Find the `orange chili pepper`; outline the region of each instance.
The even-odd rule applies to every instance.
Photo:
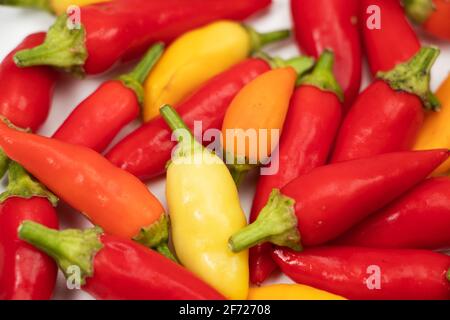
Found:
[[[254,164],[261,163],[265,157],[269,157],[278,141],[272,141],[274,133],[280,135],[283,127],[292,94],[295,86],[297,75],[294,69],[289,67],[269,71],[261,75],[244,87],[234,99],[227,110],[223,123],[222,132],[225,152],[239,161],[231,167],[232,174],[238,185],[243,176]],[[240,166],[244,157],[246,163]],[[245,144],[245,148],[240,147]]]
[[[412,21],[422,26],[429,33],[434,36],[444,40],[450,41],[450,0],[402,0],[407,14]]]
[[[161,203],[151,193],[145,185],[132,175],[116,167],[99,154],[88,148],[74,145],[14,129],[3,118],[0,122],[0,147],[8,157],[19,163],[58,196],[74,208],[81,212],[91,221],[109,233],[121,237],[130,238],[170,256],[170,252],[167,248],[168,224]]]

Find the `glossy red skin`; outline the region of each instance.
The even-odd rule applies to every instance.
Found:
[[[313,86],[307,85],[302,85],[294,92],[280,141],[279,156],[272,159],[279,159],[279,169],[277,174],[261,176],[259,179],[250,217],[251,222],[255,221],[263,207],[267,204],[270,194],[274,188],[280,189],[297,177],[325,164],[332,146],[336,133],[340,125],[342,117],[342,106],[337,96],[333,93],[323,91]],[[273,246],[266,242],[250,249],[250,278],[252,283],[260,284],[273,272],[276,266],[270,256]]]
[[[415,95],[404,92],[394,91],[388,84],[381,80],[377,80],[360,95],[345,118],[340,129],[331,161],[337,162],[368,157],[385,153],[410,150],[419,131],[424,121],[424,113],[422,101]]]
[[[408,193],[387,207],[374,214],[355,227],[338,239],[336,243],[344,245],[385,248],[437,249],[450,248],[450,177],[428,179]]]
[[[380,209],[400,196],[423,180],[436,168],[449,157],[449,150],[434,150],[432,151],[390,153],[362,159],[338,163],[317,168],[307,174],[297,178],[281,189],[282,194],[295,200],[295,211],[298,221],[298,228],[301,235],[301,242],[306,247],[321,245],[335,239],[368,216]]]
[[[399,0],[361,0],[361,9],[360,13],[361,27],[366,54],[373,75],[380,71],[388,71],[394,68],[397,64],[405,62],[414,56],[420,49],[420,42],[411,25],[408,21]],[[367,21],[372,14],[367,13],[367,8],[373,5],[380,7],[381,23],[381,29],[376,29],[370,30],[367,26]]]
[[[450,257],[442,254],[423,250],[362,248],[354,247],[324,247],[322,248],[309,249],[302,252],[295,252],[281,248],[274,251],[273,258],[284,273],[296,282],[317,288],[355,300],[450,300],[450,282],[446,279],[446,274],[450,267]],[[380,289],[374,289],[370,290],[367,281],[375,273],[368,267],[379,266],[381,278]]]
[[[91,95],[78,105],[70,115],[54,134],[53,138],[70,143],[85,146],[101,153],[111,142],[121,129],[139,116],[140,110],[140,106],[136,95],[134,91],[124,86],[122,82],[118,80],[112,80],[104,83]]]
[[[17,231],[23,221],[28,220],[37,222],[54,229],[58,229],[58,220],[56,212],[54,208],[46,198],[35,197],[30,199],[25,199],[17,197],[11,197],[0,205],[0,300],[47,300],[51,298],[55,286],[57,271],[57,267],[53,260],[43,253],[27,243],[18,238]]]
[[[54,88],[57,76],[56,72],[47,67],[40,67],[20,68],[16,66],[13,60],[14,55],[17,51],[34,47],[41,44],[45,38],[45,33],[36,33],[25,38],[22,43],[9,54],[2,62],[0,66],[0,114],[4,116],[17,126],[35,131],[42,125],[47,118],[52,100]]]
[[[195,276],[186,269],[161,255],[133,241],[108,235],[101,235],[101,241],[104,247],[94,256],[94,275],[86,279],[86,284],[83,289],[97,299],[108,300],[224,300],[223,296]]]
[[[271,0],[217,0],[213,1],[195,0],[118,0],[87,6],[81,8],[81,22],[86,28],[86,45],[88,53],[88,57],[84,67],[85,72],[89,74],[96,74],[105,71],[121,60],[128,60],[136,57],[141,54],[152,44],[158,41],[169,42],[184,33],[190,30],[220,19],[242,20],[271,4]]]
[[[349,107],[359,93],[361,83],[362,71],[362,47],[359,34],[357,21],[359,5],[359,0],[291,0],[292,13],[294,18],[295,34],[297,42],[300,47],[305,54],[311,55],[317,58],[326,49],[331,49],[335,55],[335,59],[334,72],[345,93],[346,102],[345,105]]]
[[[232,100],[244,86],[259,75],[270,70],[269,64],[261,59],[248,59],[212,79],[196,92],[177,107],[177,111],[192,130],[195,121],[202,121],[203,132],[209,129],[220,129],[227,109]],[[172,151],[177,143],[171,140],[172,132],[163,119],[159,117],[141,126],[126,137],[107,153],[106,158],[119,167],[133,174],[143,180],[147,180],[158,176],[164,173],[166,164],[170,160]],[[205,140],[206,144],[212,143]]]

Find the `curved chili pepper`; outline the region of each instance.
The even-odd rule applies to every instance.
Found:
[[[274,251],[273,257],[284,273],[297,283],[308,285],[352,299],[359,300],[446,300],[450,299],[450,271],[450,256],[423,250],[393,249],[381,249],[350,247],[330,247],[309,249],[301,253],[279,248]]]
[[[51,298],[55,286],[57,270],[56,264],[47,256],[19,239],[17,233],[20,224],[26,220],[32,220],[54,229],[58,229],[58,220],[55,208],[57,201],[56,197],[50,193],[41,185],[30,178],[24,170],[17,163],[11,162],[9,169],[9,182],[6,193],[0,194],[0,300],[47,300]]]
[[[442,105],[441,109],[437,112],[427,112],[424,123],[415,141],[413,150],[427,150],[439,148],[450,148],[450,125],[449,127],[450,119],[450,74],[437,91],[436,95]],[[436,170],[433,174],[437,176],[450,174],[450,160],[448,160]]]
[[[271,66],[265,60],[252,58],[246,60],[213,78],[189,98],[177,107],[177,111],[191,130],[194,126],[194,121],[199,121],[202,125],[202,134],[209,129],[220,129],[228,106],[239,91],[248,83],[261,74],[270,70]],[[156,118],[138,128],[115,146],[106,154],[106,158],[117,166],[133,174],[143,180],[147,180],[165,173],[165,167],[171,156],[171,152],[177,143],[171,140],[172,132],[162,118]],[[311,67],[313,63],[309,58],[301,57],[297,60],[299,72],[303,72]]]
[[[78,105],[70,115],[54,134],[53,138],[73,144],[81,145],[92,149],[98,152],[102,152],[106,148],[121,129],[126,125],[139,116],[141,108],[143,104],[144,97],[142,84],[148,74],[163,52],[163,44],[155,44],[148,52],[145,57],[131,73],[123,75],[116,80],[111,80],[104,83],[92,94],[86,99]]]
[[[68,8],[72,5],[79,6],[84,6],[96,3],[110,1],[112,0],[0,0],[0,5],[8,5],[15,6],[26,7],[43,10],[59,15],[65,13]]]
[[[438,105],[431,96],[429,88],[430,70],[439,53],[439,49],[429,48],[424,48],[406,64],[400,64],[393,70],[387,73],[379,73],[380,78],[371,84],[358,98],[346,117],[339,132],[332,158],[332,162],[336,162],[368,157],[379,154],[393,152],[410,150],[423,123],[425,114],[423,108],[434,108]]]
[[[233,21],[222,20],[207,25],[184,34],[173,42],[168,48],[148,78],[145,84],[146,96],[143,117],[146,122],[159,115],[159,109],[163,104],[176,105],[189,96],[210,79],[245,59],[253,52],[258,51],[267,44],[284,39],[290,35],[290,30],[283,30],[260,34],[252,28]]]
[[[275,188],[281,188],[299,176],[308,173],[313,169],[325,164],[328,158],[334,139],[342,118],[342,105],[340,101],[343,97],[342,91],[333,75],[333,54],[326,51],[318,61],[312,74],[303,78],[300,85],[295,91],[290,103],[290,107],[288,112],[281,137],[278,153],[272,157],[272,161],[278,161],[278,170],[276,174],[268,175],[262,175],[259,179],[251,211],[250,222],[255,221],[259,213],[266,204],[271,192]],[[259,284],[263,282],[276,267],[270,256],[272,249],[271,244],[262,244],[250,249],[250,278],[252,283]]]
[[[412,21],[420,25],[429,33],[439,38],[450,41],[450,27],[449,23],[450,19],[450,2],[447,0],[401,0],[404,6],[407,14]]]
[[[67,268],[76,266],[80,267],[82,289],[98,299],[117,300],[220,300],[225,299],[220,294],[182,267],[158,254],[132,241],[106,234],[99,228],[84,230],[72,230],[58,231],[52,230],[31,221],[26,221],[19,227],[19,237],[43,251],[56,260],[60,268],[67,277],[71,275]]]
[[[161,114],[178,139],[179,143],[167,170],[166,194],[170,213],[172,230],[172,238],[177,255],[182,264],[229,299],[242,300],[247,298],[249,285],[248,252],[244,251],[238,254],[230,254],[227,241],[232,234],[245,226],[247,222],[245,215],[241,207],[237,189],[226,165],[218,156],[198,143],[178,114],[172,107],[166,105],[160,109]],[[207,194],[208,200],[204,201]]]
[[[152,194],[145,185],[132,175],[114,166],[100,155],[91,149],[28,133],[18,131],[8,127],[4,122],[0,120],[0,146],[11,159],[21,164],[32,174],[58,196],[63,199],[74,208],[81,212],[95,224],[104,228],[111,234],[127,238],[131,238],[150,247],[154,247],[162,253],[170,256],[170,252],[167,248],[168,230],[168,223],[161,203]]]
[[[105,71],[121,60],[127,60],[135,58],[145,51],[151,44],[160,41],[167,43],[189,30],[219,19],[242,20],[254,13],[268,6],[271,0],[217,0],[213,1],[195,0],[116,0],[89,6],[81,7],[79,16],[81,20],[79,24],[70,25],[67,21],[67,15],[60,16],[48,32],[44,43],[32,49],[19,52],[14,57],[16,62],[19,66],[48,65],[65,69],[77,73],[97,74]]]
[[[410,59],[420,51],[420,42],[412,27],[407,20],[400,2],[396,0],[361,0],[361,13],[360,11],[361,29],[366,53],[372,74],[375,75],[380,71],[388,71],[393,69],[397,64],[402,63]]]
[[[400,196],[423,180],[438,166],[448,158],[450,154],[449,150],[435,150],[433,151],[418,151],[393,153],[380,155],[369,158],[343,162],[317,168],[307,174],[297,178],[280,190],[274,189],[267,205],[263,208],[256,221],[233,236],[229,242],[232,250],[236,252],[262,242],[271,242],[278,245],[290,247],[295,250],[301,250],[302,246],[309,247],[323,244],[336,238],[367,217]]]
[[[269,71],[259,76],[246,85],[235,97],[226,111],[222,127],[223,146],[228,158],[236,159],[231,164],[227,161],[232,175],[237,185],[239,185],[247,171],[271,156],[279,141],[273,141],[273,132],[281,134],[289,106],[289,102],[293,93],[297,77],[296,71],[291,67],[286,67]],[[254,133],[257,139],[251,140],[251,135],[246,135],[250,129]]]
[[[319,290],[308,286],[295,284],[276,284],[263,287],[255,287],[249,289],[249,293],[248,300],[346,300],[345,298],[329,293],[325,291]]]
[[[438,249],[450,248],[450,178],[434,178],[425,181],[407,194],[382,210],[365,220],[338,239],[337,243],[345,245],[385,248]]]
[[[22,128],[28,128],[35,132],[40,127],[47,118],[53,95],[54,88],[57,76],[55,71],[50,68],[44,67],[38,67],[23,69],[19,68],[14,64],[13,57],[15,53],[21,50],[34,47],[42,43],[45,38],[45,33],[37,33],[30,35],[24,39],[22,43],[9,54],[3,61],[0,66],[0,114],[6,117],[14,124]]]
[[[307,54],[318,58],[324,50],[328,49],[334,52],[336,61],[334,71],[338,81],[345,92],[345,102],[346,106],[350,106],[359,93],[361,83],[362,71],[362,48],[358,28],[358,18],[359,0],[291,0],[291,4],[294,23],[296,40],[302,50]]]

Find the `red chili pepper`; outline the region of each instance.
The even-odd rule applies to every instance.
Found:
[[[424,121],[424,112],[423,107],[430,108],[435,108],[438,104],[431,95],[429,88],[430,70],[439,53],[439,49],[429,48],[422,48],[418,54],[405,64],[400,64],[390,72],[378,74],[380,78],[371,84],[359,97],[351,108],[343,123],[338,136],[335,149],[332,158],[332,162],[368,157],[379,154],[393,152],[410,150],[419,131]]]
[[[406,61],[412,58],[420,49],[420,43],[418,38],[407,19],[401,6],[399,0],[361,0],[361,6],[360,20],[363,40],[371,71],[374,76],[380,71],[387,71],[392,69],[398,64]]]
[[[450,300],[450,256],[423,250],[393,249],[380,249],[349,247],[328,247],[322,248],[309,249],[301,253],[279,248],[274,251],[273,257],[284,273],[296,282],[341,295],[349,299],[362,300]]]
[[[167,43],[185,32],[216,20],[221,19],[242,20],[271,4],[271,0],[217,0],[213,1],[195,0],[116,0],[93,5],[81,7],[79,13],[80,23],[68,26],[66,15],[60,16],[48,32],[44,44],[30,50],[21,51],[15,55],[15,61],[19,66],[50,65],[78,72],[82,71],[88,74],[96,74],[107,70],[117,62],[134,58],[145,51],[152,44],[159,41]]]
[[[35,132],[40,127],[47,118],[53,95],[53,90],[55,85],[57,74],[51,68],[43,67],[38,67],[23,69],[19,68],[14,64],[13,57],[16,52],[39,45],[44,41],[45,33],[36,33],[25,38],[22,43],[9,54],[3,61],[0,66],[0,114],[6,117],[14,124],[22,128],[28,128]]]
[[[88,147],[98,152],[102,152],[106,148],[121,129],[126,125],[139,116],[144,97],[142,84],[148,74],[163,52],[163,44],[155,44],[148,52],[145,57],[131,73],[120,77],[116,80],[111,80],[103,84],[77,107],[55,133],[53,138],[70,143]]]
[[[261,74],[270,70],[270,65],[262,59],[248,59],[214,78],[207,83],[193,95],[177,107],[177,111],[189,127],[193,129],[194,121],[201,121],[203,131],[213,128],[220,129],[227,109],[232,100],[242,87]],[[171,159],[171,153],[177,142],[171,140],[172,132],[163,119],[159,117],[143,125],[125,138],[106,154],[106,158],[119,167],[133,174],[143,180],[149,179],[164,173],[166,164]]]
[[[404,152],[385,154],[369,158],[343,162],[317,168],[307,174],[297,178],[281,189],[281,194],[278,189],[274,189],[267,204],[260,213],[256,221],[231,237],[230,244],[233,251],[237,252],[262,242],[268,242],[298,250],[303,246],[308,247],[321,245],[335,239],[372,213],[378,210],[403,194],[428,176],[433,170],[447,159],[450,154],[449,150],[433,150],[435,151]]]
[[[7,190],[0,197],[0,300],[48,300],[52,296],[56,280],[57,268],[55,263],[49,257],[18,238],[17,233],[20,224],[27,219],[38,222],[54,229],[58,229],[58,219],[54,206],[58,200],[41,185],[30,178],[23,168],[12,161],[9,166],[9,182]]]
[[[275,188],[281,188],[299,176],[308,173],[315,168],[324,165],[326,162],[342,117],[342,105],[340,101],[343,97],[342,90],[337,83],[332,71],[333,65],[333,54],[325,51],[319,60],[312,74],[303,78],[301,84],[294,93],[281,137],[278,153],[273,156],[274,161],[278,161],[278,170],[276,174],[268,175],[262,175],[259,179],[250,217],[251,222],[255,221],[259,213],[268,201],[271,191]],[[270,256],[272,249],[271,244],[265,243],[250,249],[250,276],[252,283],[260,284],[273,272],[276,266]]]
[[[318,58],[324,50],[328,49],[334,52],[336,61],[334,70],[338,81],[344,90],[346,105],[349,107],[358,94],[360,89],[362,72],[362,51],[357,21],[359,5],[359,0],[291,0],[292,11],[293,15],[297,42],[303,51],[307,54]]]
[[[384,248],[438,249],[450,248],[450,178],[445,177],[428,179],[392,204],[370,217],[338,239],[337,243],[345,245]]]
[[[76,230],[54,231],[34,222],[26,221],[19,227],[19,237],[45,252],[57,261],[61,269],[67,276],[71,276],[68,267],[79,266],[81,276],[80,283],[83,289],[97,299],[120,300],[197,300],[201,299],[218,300],[225,299],[219,293],[181,266],[142,246],[129,240],[104,234],[100,227],[86,230]]]

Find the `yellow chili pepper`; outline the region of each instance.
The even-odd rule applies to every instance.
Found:
[[[15,6],[29,7],[49,11],[58,15],[65,13],[69,6],[73,5],[78,6],[83,6],[96,3],[103,2],[112,1],[110,0],[0,0],[0,4],[10,5]]]
[[[201,28],[196,29],[185,34],[172,43],[153,70],[145,84],[146,97],[143,115],[144,121],[148,121],[159,115],[159,108],[165,104],[176,105],[191,94],[203,84],[210,79],[245,59],[251,52],[256,51],[266,44],[289,37],[289,31],[285,30],[262,34],[258,33],[252,29],[236,22],[228,21],[218,21]]]
[[[348,300],[340,296],[304,285],[294,284],[280,284],[276,285],[271,285],[263,287],[250,288],[249,291],[248,300]]]
[[[444,148],[450,148],[450,74],[439,89],[436,94],[442,105],[440,111],[436,112],[429,112],[426,116],[424,124],[419,134],[414,147],[415,150],[426,150]],[[446,175],[450,174],[450,160],[446,160],[433,174],[435,176]]]
[[[247,250],[236,255],[228,248],[228,238],[235,232],[246,225],[246,219],[240,205],[237,189],[226,166],[219,157],[196,142],[179,116],[170,106],[164,106],[161,110],[161,114],[177,136],[180,142],[169,166],[167,172],[167,180],[166,193],[172,225],[172,238],[178,257],[182,264],[229,299],[246,299],[248,294],[249,281],[248,254]]]

